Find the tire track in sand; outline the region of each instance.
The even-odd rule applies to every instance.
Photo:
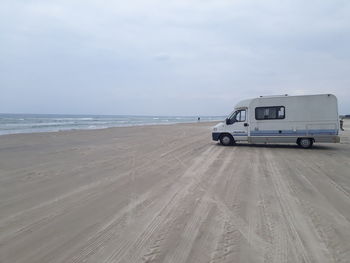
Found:
[[[176,182],[172,184],[164,196],[160,197],[153,201],[155,205],[139,216],[137,221],[126,227],[121,222],[122,213],[119,213],[100,229],[86,244],[85,248],[81,249],[79,257],[75,257],[71,262],[81,262],[90,261],[90,258],[98,258],[100,262],[105,258],[103,262],[117,262],[121,260],[124,255],[128,252],[131,246],[135,247],[135,251],[139,251],[143,244],[159,227],[165,223],[167,225],[173,222],[167,217],[172,210],[177,206],[179,202],[186,194],[189,189],[196,182],[191,178],[199,169],[205,169],[208,165],[204,156],[209,155],[214,159],[220,152],[218,148],[213,153],[214,147],[208,147],[205,152],[196,158],[191,166],[182,174],[180,178],[174,178]],[[93,256],[97,250],[103,250],[103,253]],[[109,233],[113,233],[113,237],[109,238]],[[128,213],[125,208],[124,213]]]
[[[325,258],[328,258],[328,255],[324,254],[326,247],[319,247],[320,243],[318,239],[314,235],[314,234],[310,229],[310,225],[297,207],[295,202],[290,194],[290,190],[285,181],[281,178],[281,174],[270,151],[264,151],[265,156],[267,161],[266,166],[272,178],[273,186],[276,196],[277,197],[284,220],[287,229],[294,241],[294,245],[302,261],[307,263],[316,262],[324,262]],[[306,247],[305,241],[307,240],[308,247]]]
[[[199,203],[200,197],[202,193],[201,180],[213,163],[217,158],[223,149],[217,148],[211,144],[206,151],[197,157],[193,163],[184,173],[178,182],[175,183],[173,188],[168,197],[164,198],[166,202],[161,202],[163,208],[158,211],[147,227],[142,229],[139,235],[136,239],[128,248],[129,251],[122,253],[116,253],[105,262],[130,262],[140,262],[141,258],[145,262],[150,262],[154,261],[161,262],[170,243],[177,239],[169,237],[178,233],[183,224],[195,209]]]

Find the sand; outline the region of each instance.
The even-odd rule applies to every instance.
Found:
[[[210,127],[214,123],[202,123],[105,129],[98,130],[0,136],[0,263],[77,262],[191,262],[350,262],[350,127],[347,121],[340,144],[315,144],[313,149],[303,150],[294,145],[251,146],[244,144],[231,147],[224,147],[212,141]]]

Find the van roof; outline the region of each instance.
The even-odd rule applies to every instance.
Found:
[[[262,96],[254,98],[244,100],[240,101],[236,104],[234,108],[236,109],[245,108],[249,107],[252,101],[267,98],[275,98],[298,97],[315,96],[331,96],[335,97],[335,95],[331,94],[318,94],[300,95],[291,95],[285,94],[283,95],[278,95]]]
[[[297,97],[314,96],[335,96],[332,94],[313,94],[297,95],[293,95],[283,94],[281,95],[272,95],[260,96],[257,98],[266,98],[283,97]]]

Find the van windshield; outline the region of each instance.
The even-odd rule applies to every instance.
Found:
[[[238,111],[233,111],[227,118],[231,120],[235,118],[234,117],[237,112]]]

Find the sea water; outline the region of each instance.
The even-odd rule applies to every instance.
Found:
[[[0,114],[0,135],[22,133],[45,132],[49,132],[79,129],[97,129],[113,127],[140,126],[141,125],[168,124],[198,122],[198,116],[129,116],[107,115],[68,115],[48,114],[50,115],[42,114]],[[222,120],[225,118],[221,116],[201,116],[201,121],[209,121]]]

